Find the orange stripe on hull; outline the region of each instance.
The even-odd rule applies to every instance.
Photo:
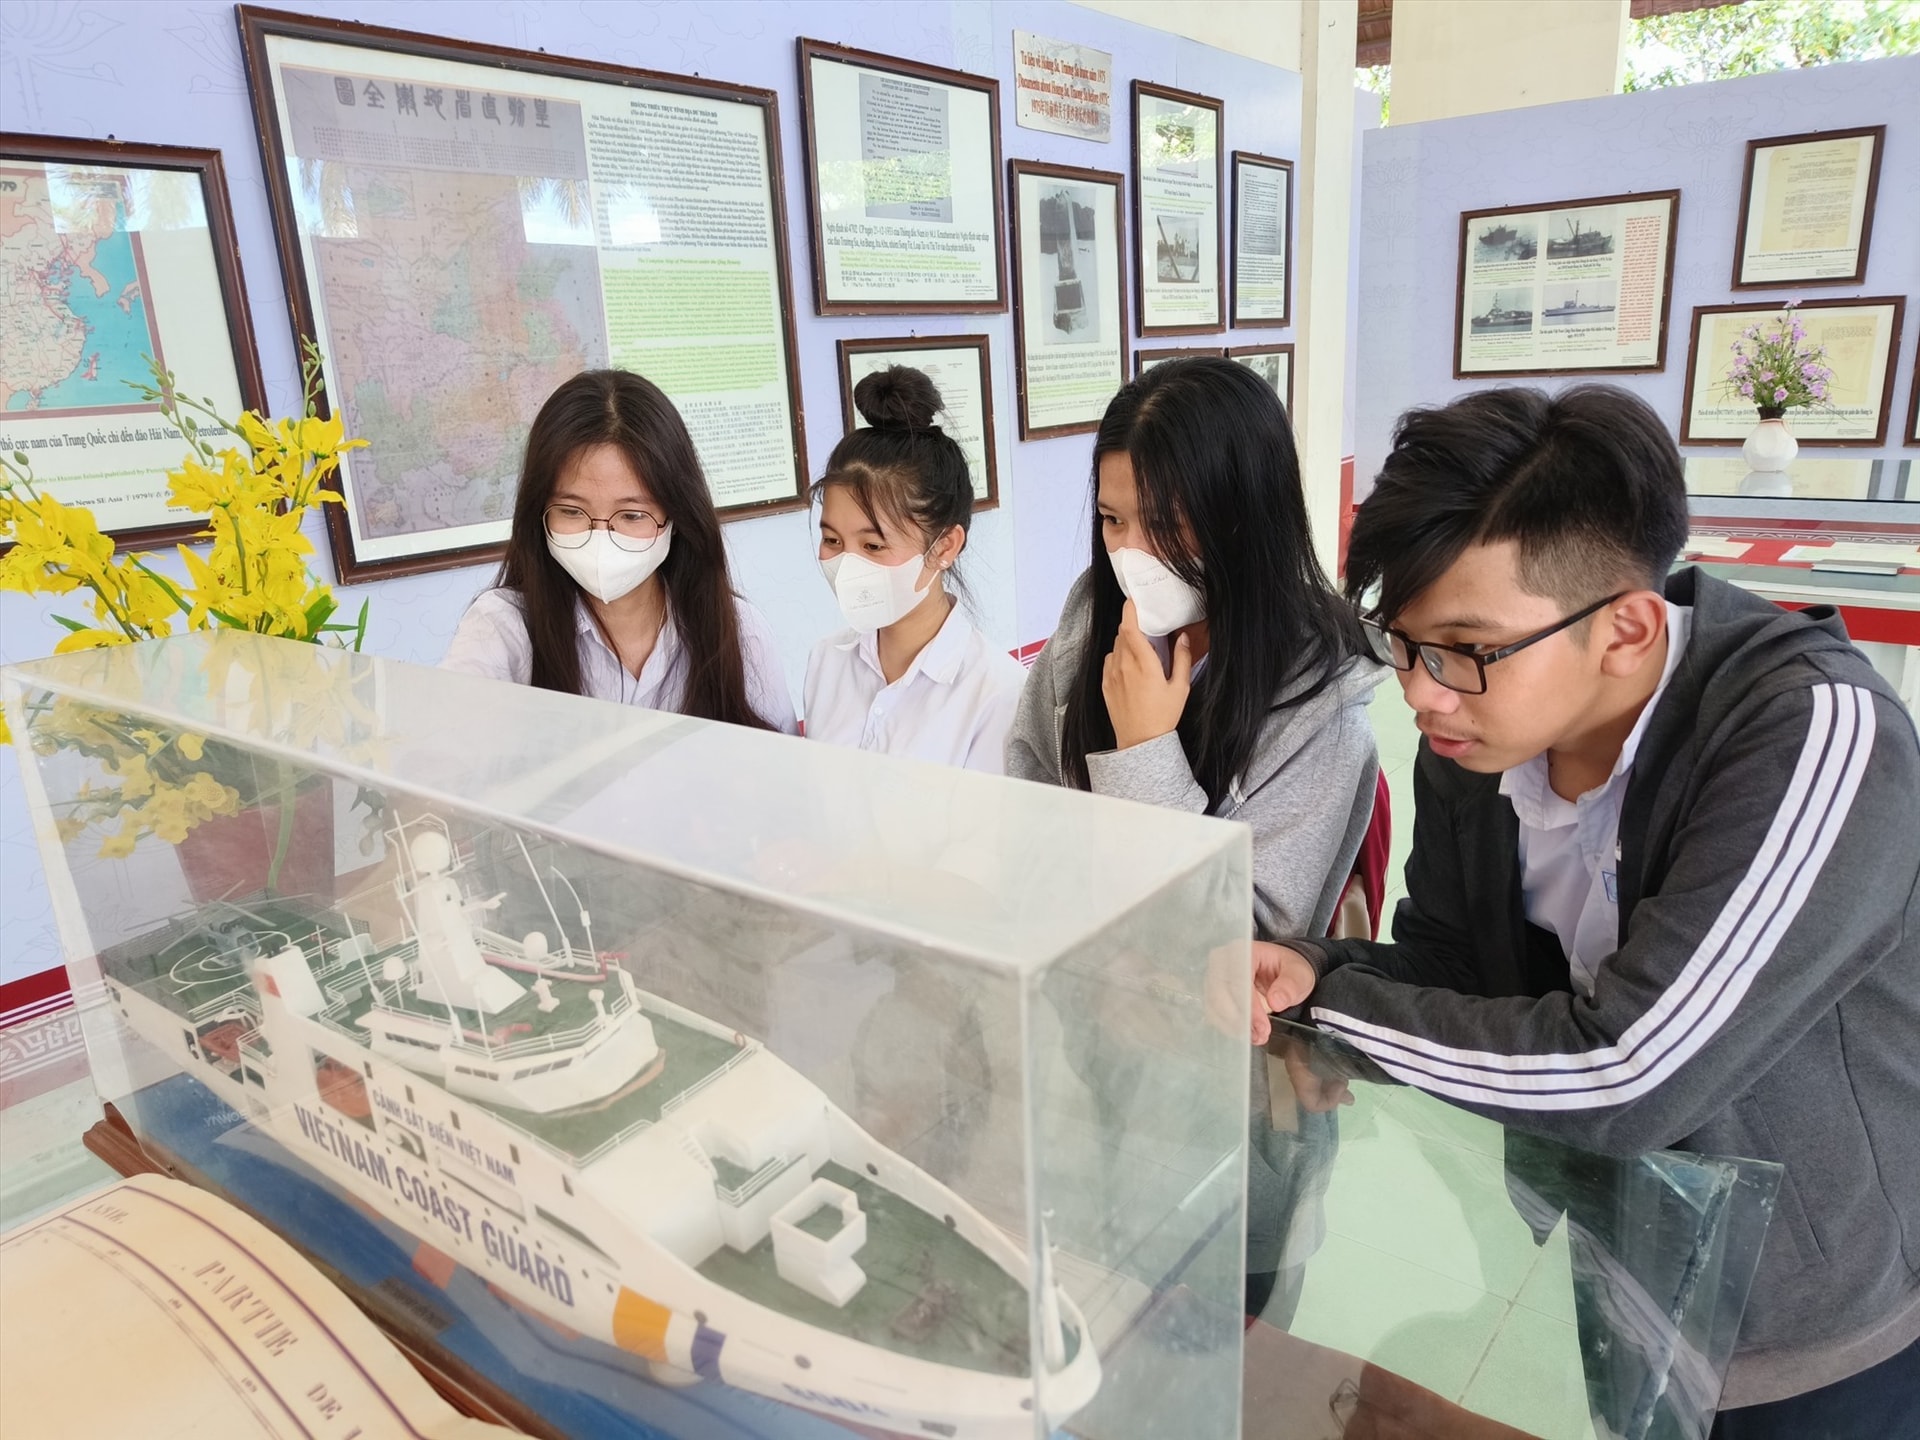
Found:
[[[613,1316],[613,1338],[618,1346],[651,1361],[666,1363],[665,1337],[673,1312],[622,1286],[617,1295]]]

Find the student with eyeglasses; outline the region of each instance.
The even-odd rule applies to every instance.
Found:
[[[1624,391],[1587,385],[1551,397],[1530,389],[1491,389],[1408,415],[1352,530],[1346,573],[1376,654],[1395,668],[1424,740],[1415,768],[1416,828],[1392,944],[1302,938],[1256,957],[1255,1034],[1293,1006],[1398,1077],[1509,1126],[1509,1170],[1595,1235],[1618,1225],[1606,1195],[1580,1195],[1550,1141],[1620,1157],[1664,1147],[1781,1162],[1786,1171],[1711,1433],[1719,1440],[1882,1440],[1920,1434],[1920,759],[1913,720],[1825,606],[1791,613],[1691,568],[1668,574],[1689,533],[1680,457],[1657,414]],[[1617,1429],[1653,1373],[1603,1320],[1603,1283],[1575,1273],[1591,1405]]]
[[[775,641],[764,617],[733,590],[718,518],[690,434],[672,403],[654,384],[628,371],[585,371],[562,384],[542,406],[528,434],[507,552],[494,587],[477,597],[460,622],[442,668],[691,716],[792,733],[798,727]]]

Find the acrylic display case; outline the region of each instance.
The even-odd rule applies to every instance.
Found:
[[[4,687],[97,1083],[152,1153],[243,1205],[305,1250],[377,1316],[519,1397],[552,1433],[651,1436],[1234,1437],[1240,1434],[1248,1071],[1245,986],[1219,985],[1221,957],[1244,957],[1251,897],[1245,829],[1212,820],[230,632],[63,656],[7,670]]]

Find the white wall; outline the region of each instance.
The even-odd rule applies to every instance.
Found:
[[[1614,94],[1617,90],[1629,15],[1629,0],[1398,0],[1392,16],[1392,125]]]
[[[1302,0],[1075,0],[1081,7],[1161,30],[1289,70],[1301,70],[1301,24]]]

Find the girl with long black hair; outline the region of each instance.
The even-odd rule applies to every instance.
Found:
[[[1010,775],[1243,822],[1251,827],[1255,945],[1328,931],[1370,821],[1379,766],[1366,705],[1384,670],[1369,659],[1356,613],[1331,588],[1315,557],[1291,428],[1279,398],[1253,371],[1225,358],[1193,358],[1157,365],[1124,387],[1109,404],[1094,441],[1092,562],[1067,595],[1059,625],[1029,674],[1007,750]],[[1284,1265],[1297,1278],[1298,1265],[1285,1257],[1286,1221],[1298,1205],[1292,1177],[1258,1165],[1250,1175],[1249,1312],[1258,1314]],[[1255,1066],[1256,1117],[1265,1113],[1265,1067]]]
[[[718,519],[690,434],[670,400],[654,384],[628,371],[583,371],[560,386],[543,405],[528,434],[507,552],[494,587],[474,600],[457,630],[442,667],[518,683],[748,726],[793,732],[798,725],[771,631],[763,617],[733,591]]]

